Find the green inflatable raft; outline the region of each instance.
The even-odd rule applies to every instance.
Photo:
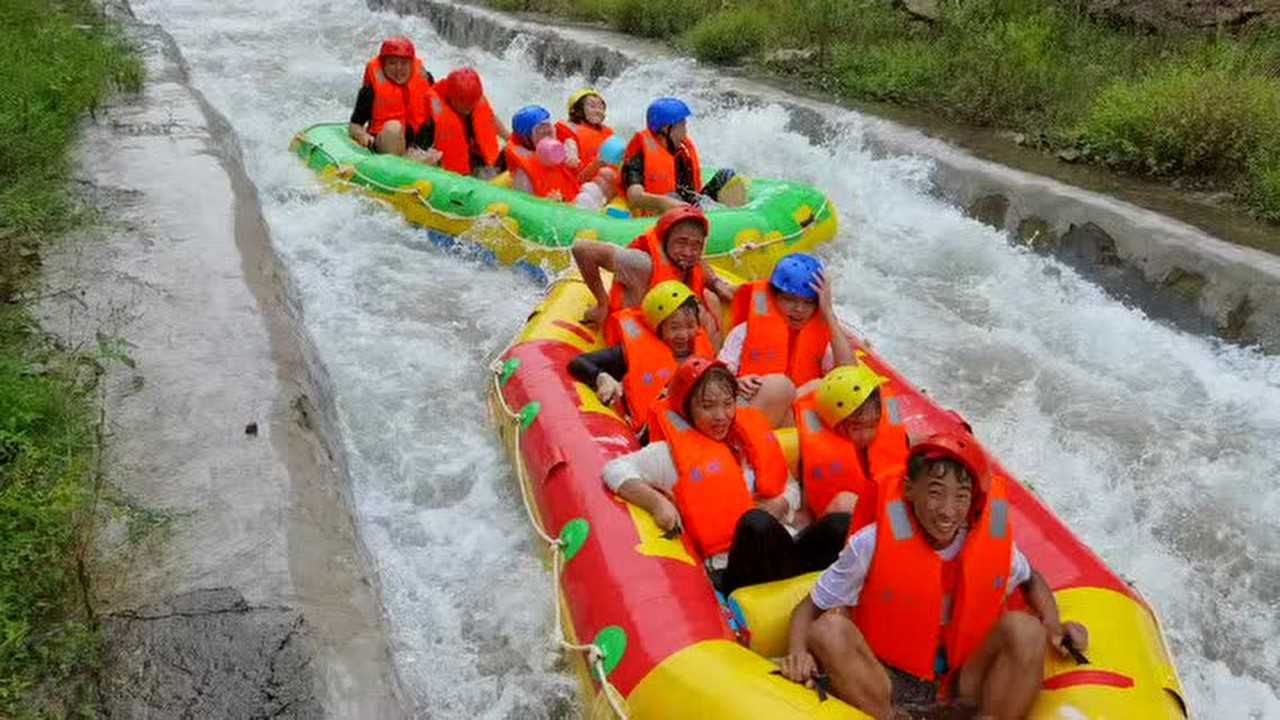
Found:
[[[427,229],[433,243],[449,247],[460,242],[482,246],[495,262],[519,266],[543,279],[571,265],[569,249],[575,239],[599,240],[625,246],[655,223],[655,217],[620,217],[539,198],[505,186],[500,179],[489,183],[395,156],[376,154],[351,142],[346,124],[318,124],[296,134],[290,148],[323,178],[345,189],[359,189],[398,208],[410,222]],[[838,217],[829,199],[814,187],[785,181],[752,178],[746,204],[738,208],[719,208],[708,211],[712,230],[705,251],[712,264],[750,278],[765,276],[780,257],[812,248],[835,237]]]

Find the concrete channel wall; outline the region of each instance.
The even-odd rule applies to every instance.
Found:
[[[1212,334],[1235,343],[1260,346],[1266,353],[1280,353],[1280,257],[1222,240],[1182,222],[1117,199],[983,159],[897,122],[868,117],[868,140],[873,149],[884,154],[925,156],[933,160],[935,191],[976,218],[1006,232],[1010,240],[1059,257],[1123,301],[1138,306],[1156,318],[1172,322],[1192,332]],[[643,60],[673,54],[668,47],[597,28],[529,20],[449,0],[367,0],[372,8],[426,17],[449,43],[501,52],[519,37],[541,71],[553,77],[579,73],[591,81],[616,76]],[[834,130],[830,119],[852,111],[835,105],[784,93],[762,82],[721,73],[717,80],[727,95],[744,102],[780,104],[792,113],[794,128],[819,142]]]

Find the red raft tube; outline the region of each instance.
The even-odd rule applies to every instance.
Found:
[[[494,363],[491,400],[501,436],[508,446],[532,523],[547,542],[557,589],[556,625],[573,656],[585,715],[590,718],[626,717],[638,720],[745,718],[865,718],[865,714],[833,698],[822,701],[814,692],[771,673],[786,650],[786,631],[791,611],[816,580],[816,574],[740,589],[731,596],[728,611],[717,599],[707,575],[682,538],[665,539],[647,512],[616,498],[601,481],[601,469],[610,459],[638,448],[637,440],[617,413],[599,402],[592,388],[573,380],[566,368],[575,355],[604,347],[598,334],[578,322],[593,300],[582,281],[572,277],[555,282],[512,344]],[[1012,479],[1009,488],[1016,542],[1053,589],[1064,619],[1085,623],[1091,635],[1087,666],[1047,654],[1043,688],[1031,718],[1186,718],[1183,691],[1154,611],[1138,592],[1115,574],[1032,493]],[[862,360],[896,382],[908,430],[917,438],[956,425],[958,416],[934,404],[867,348]],[[794,460],[794,430],[778,434]]]

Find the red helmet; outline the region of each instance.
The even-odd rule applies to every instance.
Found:
[[[469,111],[475,107],[483,97],[483,88],[481,80],[477,72],[471,68],[460,68],[449,73],[444,82],[446,99],[456,108],[462,111]]]
[[[660,217],[655,227],[657,236],[665,243],[667,236],[676,225],[685,222],[696,222],[701,228],[704,235],[709,234],[709,221],[701,208],[693,205],[685,205],[668,210]]]
[[[406,37],[400,36],[384,40],[381,46],[379,53],[379,57],[400,57],[412,59],[416,57],[416,52],[413,42]]]
[[[692,392],[709,370],[716,367],[727,369],[727,365],[722,361],[696,357],[691,357],[683,362],[677,369],[667,388],[667,398],[671,407],[679,413],[685,414],[688,401]]]
[[[957,431],[936,433],[913,445],[910,450],[911,457],[922,456],[928,460],[945,459],[954,460],[966,468],[973,477],[977,486],[975,490],[985,490],[989,484],[989,467],[986,455],[972,435]]]

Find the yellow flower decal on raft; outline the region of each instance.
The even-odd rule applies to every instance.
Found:
[[[792,214],[792,217],[799,226],[803,227],[812,221],[814,216],[813,208],[806,204],[796,208]]]
[[[605,415],[625,424],[623,418],[615,411],[601,402],[597,394],[585,384],[580,382],[574,382],[579,400],[579,408],[581,412],[591,412]]]
[[[597,241],[599,238],[599,234],[597,230],[593,228],[582,228],[574,236],[574,240],[580,240]]]
[[[490,204],[486,207],[485,212],[499,217],[506,217],[509,215],[510,209],[509,205],[504,202],[495,202]]]
[[[434,187],[431,181],[424,179],[415,182],[412,187],[419,199],[424,203],[428,201],[434,191]]]
[[[762,232],[757,228],[747,228],[738,232],[735,238],[735,246],[739,247],[752,246],[759,244],[762,239]]]
[[[666,558],[687,563],[692,566],[696,564],[680,537],[668,538],[663,537],[663,531],[657,526],[652,514],[630,503],[626,504],[641,541],[635,548],[637,553],[644,556]]]

